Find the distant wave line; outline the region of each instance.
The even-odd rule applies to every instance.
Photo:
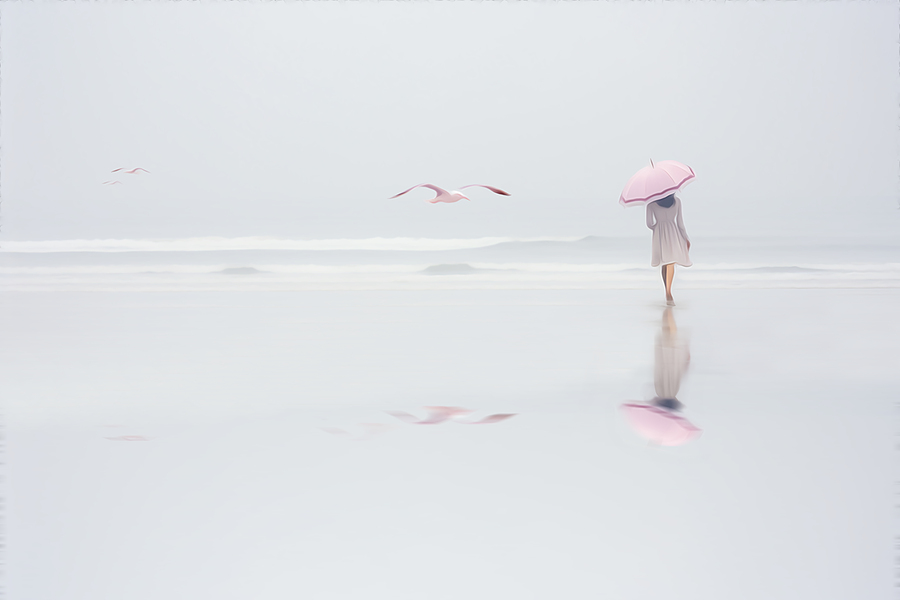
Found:
[[[0,244],[0,251],[24,253],[99,252],[192,252],[248,250],[369,250],[404,251],[435,251],[473,249],[511,242],[577,242],[584,237],[547,237],[525,238],[502,237],[462,238],[443,239],[439,238],[420,238],[400,237],[396,238],[326,239],[298,240],[267,237],[244,237],[234,238],[212,237],[153,239],[83,239],[28,241],[7,241]]]
[[[537,281],[611,281],[657,280],[657,269],[635,264],[498,263],[470,262],[451,265],[427,264],[355,265],[275,264],[246,263],[191,265],[186,264],[45,266],[35,267],[11,266],[0,267],[5,284],[29,281],[124,281],[150,278],[155,281],[170,279],[184,282],[205,280],[209,277],[222,278],[260,279],[273,282],[304,281],[408,281],[437,276],[456,280]],[[776,267],[719,264],[712,268],[683,270],[680,276],[684,282],[743,281],[775,281],[848,280],[900,281],[900,264],[817,265],[813,268],[791,267],[787,269]],[[444,272],[437,267],[451,267]]]
[[[252,269],[260,273],[276,275],[370,275],[417,274],[431,267],[447,266],[433,263],[405,264],[349,264],[339,265],[317,264],[265,264],[250,262],[234,263],[189,264],[161,264],[147,265],[135,264],[113,265],[37,266],[0,266],[0,275],[48,276],[173,274],[180,275],[224,273],[229,269]],[[808,277],[857,276],[861,275],[895,277],[900,275],[900,263],[863,264],[859,263],[837,264],[795,264],[790,266],[740,263],[717,263],[708,265],[697,265],[680,271],[680,277],[701,278],[728,276],[755,277]],[[632,263],[562,263],[521,262],[500,263],[469,262],[464,265],[477,271],[491,272],[500,277],[504,271],[547,275],[558,274],[614,274],[626,272],[641,272],[657,277],[657,270],[644,264]]]
[[[10,280],[4,282],[4,292],[59,291],[146,292],[212,292],[349,291],[392,290],[396,291],[435,290],[618,290],[636,289],[658,290],[658,277],[633,276],[618,278],[519,278],[435,277],[325,280],[283,279],[270,280],[249,276],[218,277],[210,279],[191,278],[186,280],[172,278],[156,279],[136,278],[125,280]],[[788,278],[777,277],[769,279],[716,279],[683,281],[682,289],[900,289],[900,279]]]

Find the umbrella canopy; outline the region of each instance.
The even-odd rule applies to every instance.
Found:
[[[686,419],[668,410],[653,405],[636,403],[625,403],[620,407],[631,427],[641,436],[653,442],[663,446],[675,446],[684,444],[700,436],[701,430],[693,425]]]
[[[676,161],[661,161],[654,164],[651,159],[651,165],[642,169],[629,179],[618,201],[624,206],[642,206],[668,196],[679,190],[685,185],[695,178],[694,171],[688,166]]]

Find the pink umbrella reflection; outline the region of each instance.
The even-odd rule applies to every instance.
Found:
[[[702,431],[687,420],[671,411],[650,404],[636,403],[625,403],[620,407],[630,425],[638,434],[652,442],[664,446],[676,446],[684,444],[698,437]]]

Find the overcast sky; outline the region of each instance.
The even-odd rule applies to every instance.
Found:
[[[616,201],[628,177],[653,160],[676,159],[693,166],[698,178],[683,193],[686,224],[691,235],[900,233],[898,153],[898,8],[895,2],[242,2],[198,3],[154,1],[141,3],[4,3],[0,6],[2,191],[0,240],[270,235],[293,238],[421,236],[425,237],[645,235],[642,210],[621,208]],[[470,183],[496,184],[514,194],[509,199],[476,189],[470,203],[430,205],[424,189],[392,201],[386,198],[422,181],[453,188]],[[111,169],[141,166],[151,174],[110,174]]]

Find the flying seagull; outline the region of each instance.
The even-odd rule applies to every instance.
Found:
[[[462,199],[471,200],[459,191],[448,191],[432,184],[424,183],[412,187],[388,199],[396,198],[410,191],[419,187],[424,187],[432,190],[436,192],[437,196],[427,201],[431,203],[439,203],[437,202],[451,203],[456,202]],[[476,184],[470,184],[459,188],[460,190],[470,187],[482,187],[501,195],[510,196],[510,194],[498,188],[486,185]]]
[[[122,168],[118,168],[110,172],[114,173],[120,171],[125,171],[125,173],[134,174],[135,174],[139,171],[145,172],[146,173],[150,173],[147,170],[140,167],[137,167],[133,169],[127,170],[123,167]]]

